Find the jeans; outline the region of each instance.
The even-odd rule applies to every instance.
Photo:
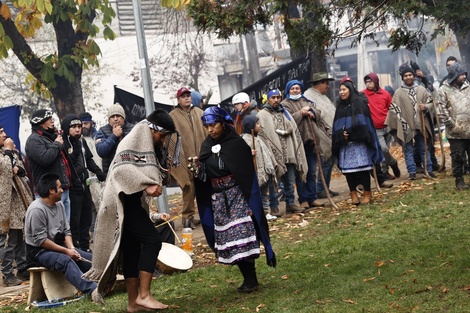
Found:
[[[387,127],[382,129],[376,129],[376,133],[378,138],[380,147],[383,153],[385,160],[386,161],[382,163],[381,168],[382,172],[384,173],[388,172],[388,167],[397,163],[396,159],[391,155],[389,151],[389,147],[391,143],[393,136],[387,131]]]
[[[416,174],[416,166],[414,158],[414,149],[415,147],[419,149],[421,161],[424,165],[424,154],[425,150],[424,145],[424,138],[422,133],[417,133],[414,138],[414,146],[413,144],[413,140],[405,144],[403,149],[404,151],[404,155],[405,161],[407,168],[408,174]],[[427,161],[427,167],[428,173],[432,173],[432,164],[429,151],[428,150],[426,155]]]
[[[62,272],[67,280],[80,291],[88,295],[89,295],[97,288],[97,284],[92,281],[84,279],[81,276],[91,268],[91,263],[84,261],[75,261],[65,254],[49,250],[42,250],[36,257],[38,263],[50,270]],[[77,249],[77,252],[84,258],[91,261],[93,256],[90,253]]]
[[[20,273],[27,271],[26,250],[26,245],[23,239],[23,231],[20,229],[10,229],[8,235],[8,242],[7,239],[7,235],[0,235],[0,257],[2,261],[1,265],[2,273],[5,278],[13,276],[13,261],[15,261],[17,270]],[[5,246],[6,241],[7,241],[7,245]]]
[[[275,187],[274,186],[273,180],[271,177],[268,181],[269,195],[269,204],[270,208],[278,208],[279,206],[279,202],[278,193]]]
[[[296,178],[296,168],[295,164],[286,164],[287,170],[287,171],[282,177],[282,178],[284,185],[284,193],[285,201],[287,206],[293,206],[295,201],[295,197],[294,186]]]
[[[332,171],[336,160],[334,156],[331,156],[329,159],[322,161],[321,166],[326,184],[329,189],[331,178]],[[322,181],[321,182],[320,172],[317,179],[316,191],[318,195],[320,192],[325,192]]]
[[[297,191],[299,199],[299,203],[307,202],[310,203],[317,199],[317,189],[316,191],[317,179],[316,175],[317,167],[317,159],[315,151],[313,146],[309,145],[305,147],[305,152],[308,168],[306,179],[305,183],[301,181],[300,175],[296,171],[296,177]]]

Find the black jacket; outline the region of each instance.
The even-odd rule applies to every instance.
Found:
[[[32,133],[28,138],[26,142],[25,149],[26,155],[28,159],[29,165],[33,177],[34,185],[35,187],[43,174],[51,172],[58,175],[64,189],[69,189],[71,185],[70,176],[70,168],[66,156],[65,151],[62,150],[62,145],[58,142],[54,141],[55,137],[51,134],[39,129],[33,127]]]

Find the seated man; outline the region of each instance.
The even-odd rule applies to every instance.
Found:
[[[39,179],[36,189],[40,197],[31,203],[26,213],[24,230],[27,247],[27,258],[28,262],[37,266],[42,266],[50,270],[62,272],[67,280],[80,291],[89,295],[97,288],[97,284],[93,281],[82,279],[81,276],[90,269],[92,256],[90,253],[74,248],[70,228],[66,218],[64,204],[60,201],[63,190],[58,175],[51,173],[46,173]]]

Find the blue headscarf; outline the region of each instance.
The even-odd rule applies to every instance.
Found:
[[[218,122],[227,124],[233,127],[234,123],[233,120],[229,114],[223,109],[217,106],[211,106],[204,111],[202,116],[201,118],[204,126],[205,125],[210,124],[214,124]]]
[[[294,85],[299,85],[301,89],[301,93],[302,97],[304,97],[303,95],[304,89],[304,85],[298,80],[291,80],[287,82],[284,94],[287,99],[290,99],[290,95],[289,92],[290,88]]]

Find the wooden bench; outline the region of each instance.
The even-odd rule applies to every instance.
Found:
[[[29,304],[35,301],[42,301],[47,299],[50,302],[54,300],[72,297],[76,295],[78,291],[71,283],[67,281],[63,273],[55,271],[51,271],[44,267],[34,267],[27,269],[30,273],[30,280],[28,300],[27,303]]]

